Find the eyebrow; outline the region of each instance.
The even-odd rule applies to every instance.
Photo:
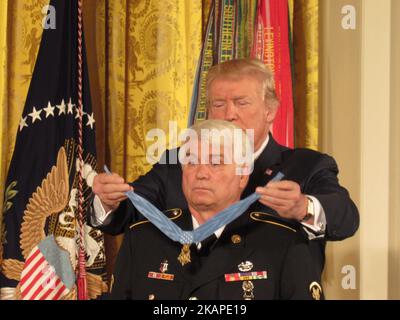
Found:
[[[233,97],[233,100],[237,100],[251,98],[248,96],[237,96]],[[219,101],[223,101],[227,100],[225,98],[217,97],[213,99],[210,99],[211,102]]]

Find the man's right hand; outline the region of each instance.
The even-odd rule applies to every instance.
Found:
[[[101,173],[96,175],[93,181],[92,191],[99,197],[104,208],[106,212],[117,209],[121,201],[125,200],[128,197],[123,193],[133,189],[133,187],[126,183],[122,177],[115,173],[110,175],[105,173]]]

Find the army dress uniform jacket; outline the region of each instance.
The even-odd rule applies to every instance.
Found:
[[[310,241],[311,252],[321,273],[323,269],[325,258],[325,240],[341,240],[353,235],[359,227],[359,214],[357,208],[351,199],[347,190],[340,185],[337,178],[338,168],[334,159],[326,154],[304,149],[294,151],[301,157],[294,157],[292,150],[278,144],[270,134],[268,144],[259,157],[255,161],[254,168],[246,188],[242,194],[243,198],[253,193],[258,186],[263,186],[269,182],[278,171],[283,171],[285,175],[284,179],[298,182],[303,193],[318,198],[325,212],[327,223],[327,228],[325,232],[325,237]],[[172,159],[177,159],[177,148],[164,153],[163,159],[165,164],[158,163],[145,175],[137,179],[132,185],[137,193],[148,200],[162,211],[172,208],[187,208],[187,204],[182,191],[182,172],[181,165],[168,163]],[[106,225],[95,227],[106,233],[114,235],[123,233],[129,226],[143,219],[142,215],[138,212],[129,200],[124,200],[112,215]],[[261,205],[258,201],[252,208],[254,211],[263,210]]]
[[[248,211],[225,227],[221,236],[210,248],[208,254],[199,255],[195,245],[191,246],[191,262],[182,266],[177,258],[180,253],[182,245],[169,239],[151,223],[144,221],[134,224],[126,233],[117,259],[111,295],[111,299],[160,299],[164,300],[193,299],[231,300],[252,299],[318,299],[323,298],[319,275],[316,270],[304,239],[291,225],[285,224],[266,213]],[[189,211],[169,210],[166,214],[172,218],[176,224],[184,230],[192,230],[192,219]]]

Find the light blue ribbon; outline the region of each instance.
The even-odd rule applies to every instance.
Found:
[[[174,222],[167,218],[165,214],[144,198],[132,191],[125,192],[125,193],[137,210],[163,233],[172,240],[185,244],[198,243],[210,236],[217,230],[233,221],[247,210],[250,206],[252,204],[260,198],[259,194],[255,193],[223,210],[207,221],[194,231],[185,231],[178,227]],[[285,176],[279,171],[271,181],[279,181]],[[103,166],[106,173],[111,174],[107,166]]]

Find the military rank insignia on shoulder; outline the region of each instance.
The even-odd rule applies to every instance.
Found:
[[[294,225],[293,225],[288,222],[284,221],[278,217],[274,215],[268,213],[260,212],[253,212],[250,214],[250,218],[255,221],[262,223],[264,223],[277,226],[293,232],[297,232],[297,231]]]
[[[173,208],[175,209],[171,209],[164,211],[165,216],[171,220],[173,220],[177,219],[182,216],[182,209],[178,208]],[[130,227],[128,228],[132,229],[136,227],[150,222],[147,220],[143,220],[130,225]]]

